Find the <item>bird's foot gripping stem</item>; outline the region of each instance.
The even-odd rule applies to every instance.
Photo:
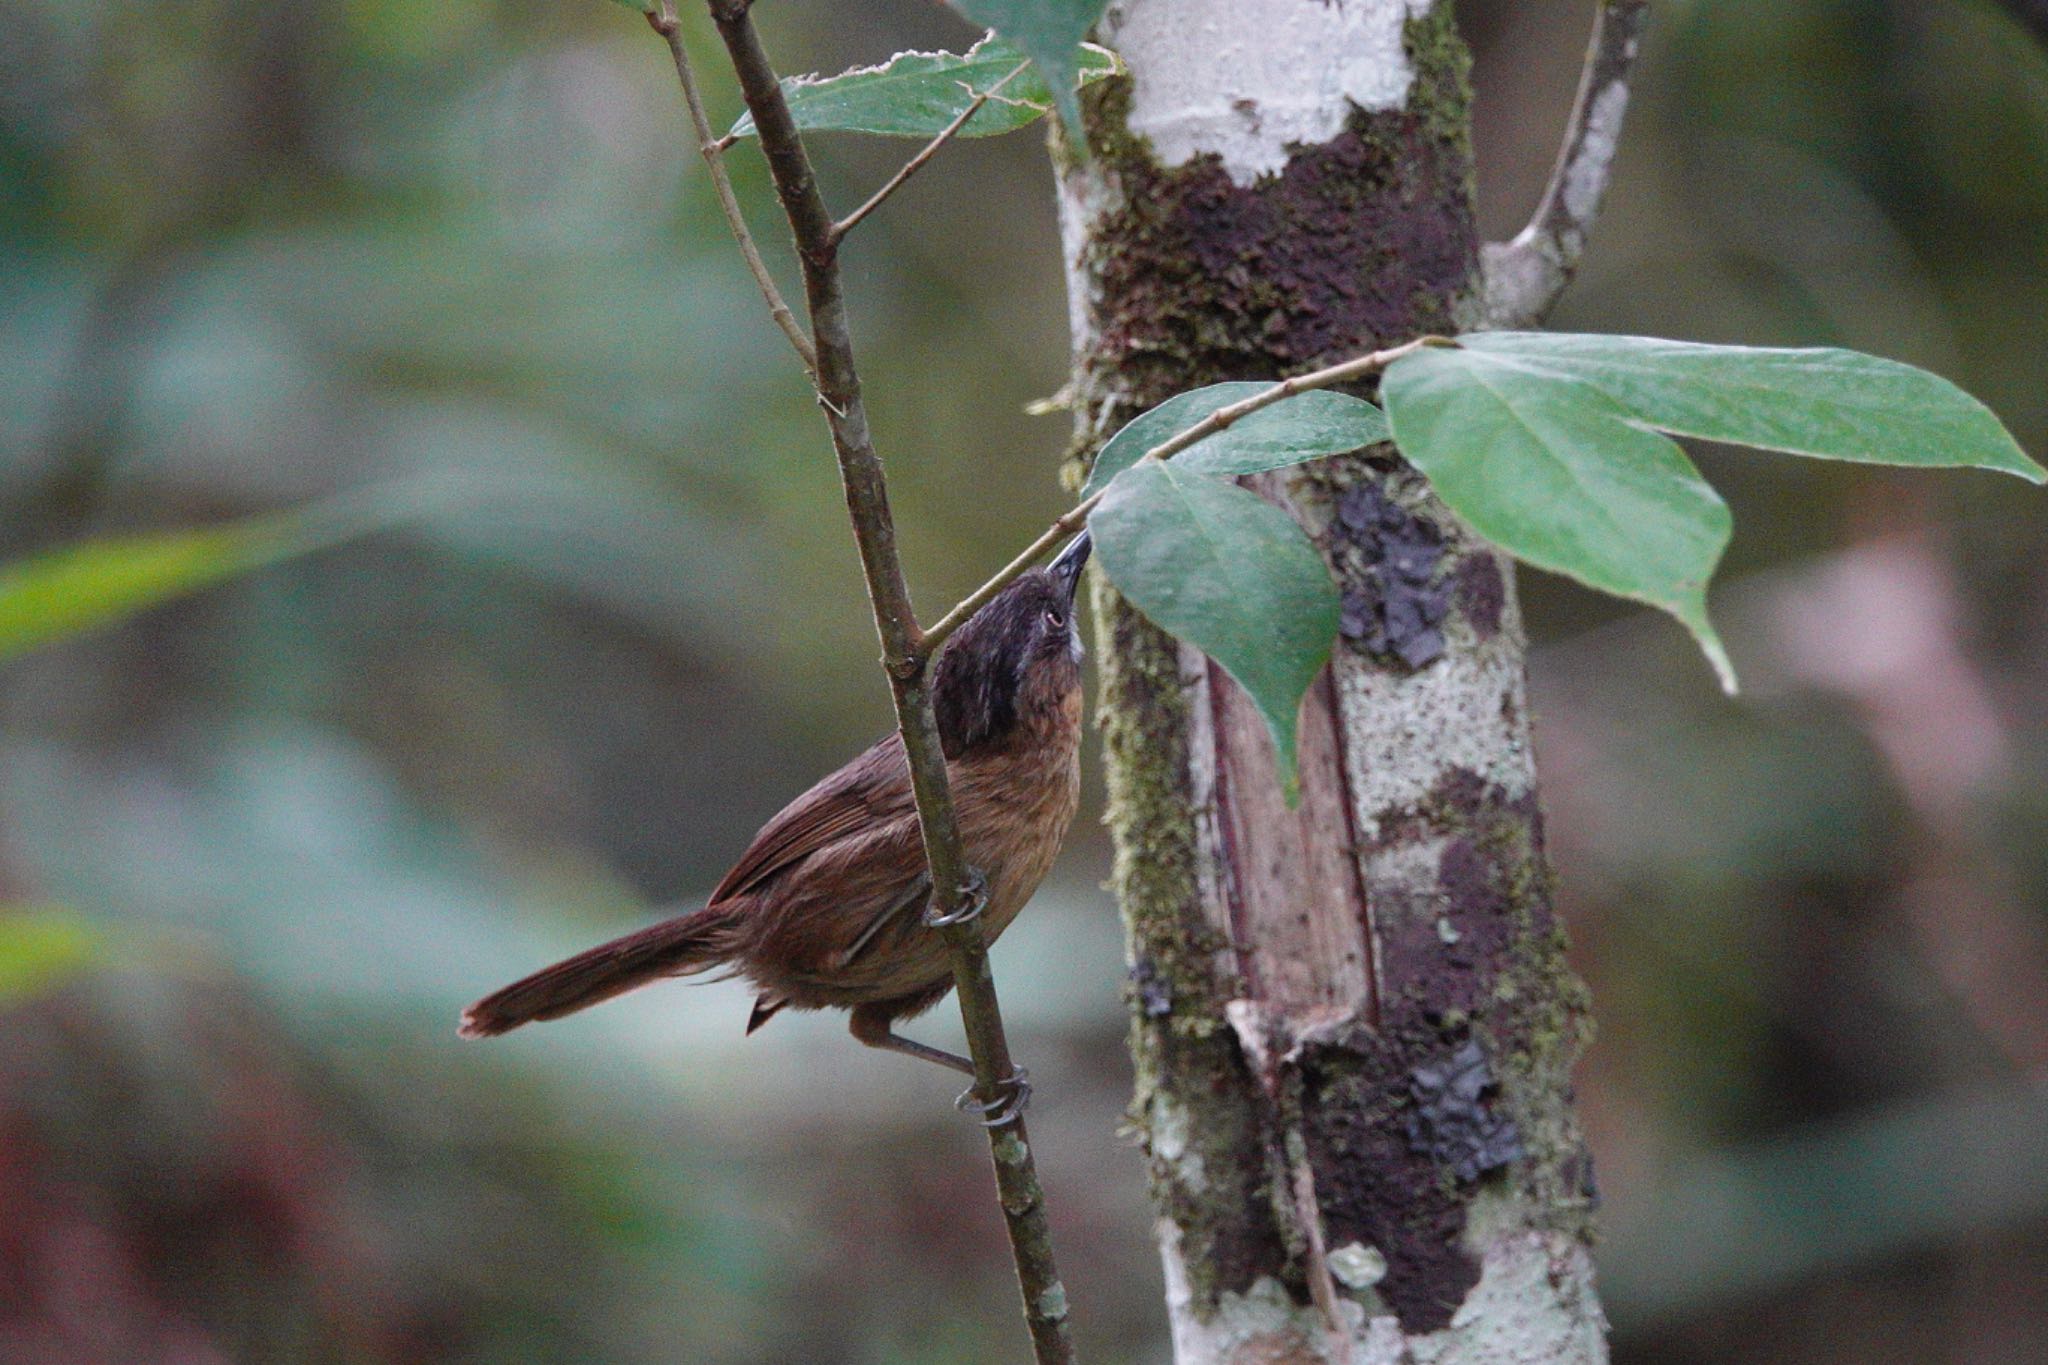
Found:
[[[1018,1066],[1009,1077],[996,1083],[998,1090],[1006,1092],[987,1102],[977,1100],[973,1088],[964,1091],[955,1099],[955,1108],[963,1112],[982,1116],[982,1126],[992,1128],[1006,1125],[1017,1120],[1028,1106],[1033,1090],[1028,1080],[1028,1070]]]
[[[935,901],[928,906],[923,921],[928,927],[939,928],[971,921],[980,917],[987,908],[989,900],[987,880],[982,872],[969,866],[960,889],[958,906],[950,911],[942,911]]]

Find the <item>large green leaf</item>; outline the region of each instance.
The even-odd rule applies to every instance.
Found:
[[[784,78],[782,88],[798,127],[806,131],[847,131],[928,139],[942,132],[983,92],[996,91],[955,136],[991,136],[1022,128],[1047,114],[1055,99],[1038,67],[1011,76],[1028,59],[1012,44],[992,34],[964,54],[905,52],[881,65],[851,70],[835,76]],[[1083,85],[1114,73],[1117,59],[1105,49],[1085,44],[1078,51],[1078,79]],[[750,113],[733,124],[732,137],[753,136],[756,130]]]
[[[1674,443],[1658,431],[1826,458],[1925,467],[1979,467],[2013,473],[2038,483],[2047,478],[1986,407],[1941,377],[1896,362],[1835,349],[1780,350],[1702,345],[1645,338],[1540,333],[1482,333],[1461,338],[1458,349],[1430,348],[1394,363],[1380,391],[1398,443],[1454,510],[1488,538],[1533,564],[1671,611],[1695,633],[1730,691],[1734,674],[1705,614],[1705,585],[1730,534],[1729,512]]]
[[[1731,534],[1729,509],[1673,441],[1650,430],[1603,390],[1507,355],[1475,348],[1426,348],[1395,363],[1382,379],[1381,398],[1400,450],[1425,474],[1444,501],[1474,529],[1518,558],[1605,591],[1652,604],[1673,614],[1694,633],[1728,689],[1735,685],[1731,664],[1706,615],[1706,584]]]
[[[1460,339],[1465,348],[1515,360],[1599,389],[1650,427],[1681,435],[1846,461],[1927,467],[1977,467],[2013,473],[2037,483],[2048,480],[2048,472],[2026,455],[1990,409],[1947,380],[1907,364],[1840,349],[1776,349],[1718,346],[1627,336],[1506,332],[1474,334]]]
[[[1300,700],[1328,657],[1337,630],[1338,596],[1323,562],[1300,528],[1283,512],[1243,489],[1158,460],[1134,467],[1113,482],[1089,521],[1101,565],[1119,591],[1156,624],[1212,656],[1245,688],[1270,729],[1289,802],[1297,794],[1296,729]]]
[[[1276,468],[1349,451],[1391,439],[1384,415],[1368,401],[1329,391],[1310,391],[1260,409],[1170,458],[1179,466],[1199,472],[1234,475]],[[1084,493],[1093,494],[1154,448],[1210,416],[1216,410],[1272,388],[1269,383],[1237,382],[1210,386],[1176,396],[1127,423],[1104,445],[1096,460]]]
[[[34,555],[0,567],[0,661],[115,620],[258,567],[317,550],[423,512],[419,484],[394,484],[332,499],[302,511],[253,518],[219,527],[96,538]]]
[[[1068,137],[1075,147],[1084,146],[1076,94],[1078,61],[1081,44],[1103,10],[1106,0],[949,0],[953,7],[966,18],[1005,37],[1038,68],[1054,100]]]
[[[89,967],[102,951],[105,936],[96,926],[75,912],[57,907],[9,907],[0,907],[0,1008],[47,991]]]

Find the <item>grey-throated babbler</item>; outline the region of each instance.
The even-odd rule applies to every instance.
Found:
[[[953,987],[949,955],[941,935],[923,920],[931,889],[901,736],[892,733],[796,798],[764,826],[702,907],[577,954],[484,998],[464,1012],[460,1031],[467,1037],[493,1036],[532,1021],[559,1018],[658,980],[724,967],[758,987],[748,1033],[783,1009],[846,1008],[855,1039],[974,1074],[967,1059],[895,1035],[893,1024],[929,1009]],[[1026,572],[960,627],[935,663],[933,702],[967,860],[978,873],[986,937],[993,942],[1033,894],[1053,861],[1077,807],[1082,651],[1074,617],[1075,592],[1090,546],[1084,532],[1050,566]]]

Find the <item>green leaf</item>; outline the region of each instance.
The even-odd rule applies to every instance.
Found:
[[[1923,467],[1979,467],[2013,473],[2037,483],[2048,479],[1986,407],[1941,377],[1900,363],[1841,350],[1724,347],[1632,337],[1538,333],[1478,333],[1401,359],[1384,376],[1380,395],[1401,450],[1426,474],[1449,506],[1482,534],[1529,563],[1670,611],[1694,632],[1731,693],[1733,670],[1706,616],[1705,586],[1731,532],[1728,510],[1665,432],[1824,458]]]
[[[1084,148],[1076,91],[1078,54],[1081,44],[1104,8],[1105,0],[950,0],[952,7],[972,22],[992,30],[1012,43],[1037,66],[1055,102],[1062,123],[1073,146]]]
[[[614,0],[618,4],[642,14],[652,14],[656,12],[657,7],[649,0]]]
[[[784,78],[782,88],[798,127],[805,131],[846,131],[929,139],[944,131],[984,91],[996,92],[955,136],[980,137],[1006,133],[1029,125],[1051,110],[1055,98],[1037,66],[1011,76],[1028,58],[1013,45],[991,34],[965,54],[905,52],[881,65],[851,70],[835,76]],[[1086,44],[1079,49],[1078,80],[1083,84],[1104,78],[1117,70],[1116,57],[1106,49]],[[757,129],[749,113],[732,125],[731,137],[752,136]]]
[[[0,662],[40,646],[123,618],[136,612],[262,566],[317,550],[423,512],[417,484],[391,484],[330,500],[297,512],[258,517],[219,527],[97,538],[34,555],[0,567]]]
[[[0,910],[0,1007],[53,989],[90,966],[101,953],[105,935],[87,919],[73,911],[55,907],[8,907]]]
[[[1484,537],[1528,563],[1670,612],[1693,632],[1729,691],[1736,686],[1731,664],[1707,616],[1706,585],[1732,531],[1729,510],[1675,442],[1646,428],[1636,416],[1600,388],[1483,347],[1429,348],[1400,359],[1385,373],[1379,393],[1398,445],[1453,510]]]
[[[1318,390],[1300,394],[1257,411],[1170,458],[1176,465],[1198,472],[1235,475],[1276,468],[1349,451],[1391,439],[1384,415],[1370,402],[1343,394]],[[1271,389],[1269,383],[1237,382],[1210,386],[1176,396],[1130,421],[1103,446],[1094,465],[1083,495],[1096,492],[1154,448],[1209,417],[1215,410]]]
[[[1944,378],[1899,362],[1839,349],[1773,349],[1718,346],[1625,336],[1503,332],[1461,337],[1463,347],[1522,362],[1599,389],[1646,424],[1672,434],[1847,461],[1922,467],[1976,467],[2012,473],[2036,483],[2048,482],[2048,471],[2028,457],[1990,409]]]
[[[1301,529],[1283,512],[1247,491],[1166,462],[1152,461],[1132,468],[1113,482],[1089,521],[1099,562],[1120,592],[1157,625],[1209,654],[1244,687],[1268,725],[1288,801],[1297,797],[1296,729],[1300,700],[1328,658],[1337,631],[1338,597],[1325,565]]]

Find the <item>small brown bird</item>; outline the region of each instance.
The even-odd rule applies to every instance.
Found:
[[[616,939],[542,970],[477,1002],[463,1013],[460,1032],[470,1038],[498,1035],[530,1021],[556,1019],[653,982],[724,967],[760,988],[747,1028],[749,1034],[782,1009],[849,1008],[851,1034],[865,1045],[906,1053],[973,1074],[967,1059],[897,1036],[893,1024],[929,1009],[954,986],[946,944],[922,915],[932,892],[901,737],[893,733],[795,799],[763,827],[702,908]],[[1074,620],[1075,590],[1090,547],[1084,532],[1047,568],[1027,572],[960,627],[936,661],[934,705],[967,860],[977,872],[986,937],[992,942],[1022,909],[1053,861],[1078,805],[1082,647]]]

